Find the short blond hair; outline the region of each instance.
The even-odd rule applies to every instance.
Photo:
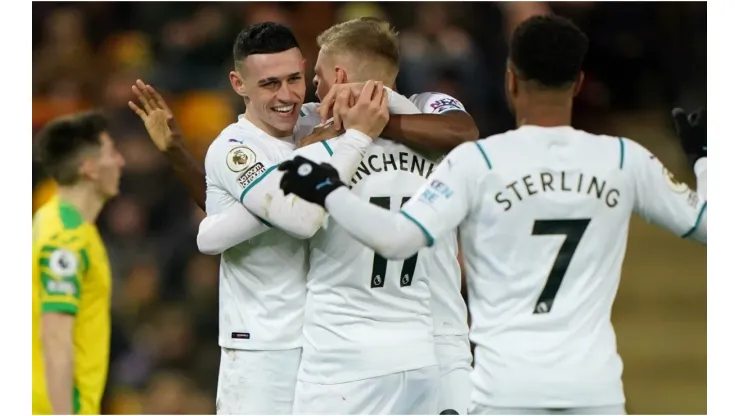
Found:
[[[400,50],[398,34],[389,22],[369,17],[362,17],[334,25],[323,32],[317,38],[318,46],[328,53],[337,54],[351,54],[358,57],[371,57],[383,59],[397,70],[400,59]]]

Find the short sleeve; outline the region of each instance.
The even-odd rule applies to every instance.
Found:
[[[401,212],[405,216],[420,228],[427,238],[428,245],[432,245],[438,237],[456,228],[464,219],[473,203],[474,195],[471,191],[474,187],[474,182],[480,175],[476,175],[477,164],[472,162],[476,159],[481,159],[480,151],[476,147],[476,143],[470,142],[461,145],[454,149],[439,165],[429,178],[427,182],[404,206]]]
[[[334,148],[336,145],[337,139],[331,139],[312,144],[295,150],[293,155],[299,155],[317,163],[329,162],[334,153]]]
[[[427,92],[412,96],[411,99],[423,114],[442,114],[454,111],[461,111],[466,112],[466,110],[461,102],[455,98],[447,94],[432,92]]]
[[[55,312],[76,315],[78,310],[81,293],[81,285],[89,268],[87,251],[83,242],[83,238],[78,234],[69,234],[63,233],[42,245],[38,259],[38,275],[41,285],[41,306],[42,312]]]
[[[205,166],[207,181],[225,190],[238,201],[243,201],[245,196],[250,190],[273,170],[279,162],[272,154],[264,149],[256,141],[218,138],[211,146],[206,157]]]

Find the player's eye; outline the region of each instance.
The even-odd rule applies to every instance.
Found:
[[[303,79],[302,78],[301,76],[292,76],[294,77],[290,77],[288,81],[291,83],[294,83]]]
[[[271,89],[273,89],[279,85],[277,81],[268,81],[270,82],[263,83],[261,86],[261,87]]]

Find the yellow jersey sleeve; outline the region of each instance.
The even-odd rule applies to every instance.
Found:
[[[65,233],[54,236],[41,246],[38,258],[38,275],[41,285],[40,303],[42,312],[57,312],[77,315],[81,293],[82,284],[89,267],[89,262],[84,237],[78,233]]]

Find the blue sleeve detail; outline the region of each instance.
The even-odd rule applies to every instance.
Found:
[[[243,203],[243,201],[247,192],[260,182],[271,172],[278,166],[274,165],[268,168],[267,168],[265,172],[258,178],[252,181],[242,192],[240,198],[240,203]]]
[[[417,226],[422,232],[426,238],[427,242],[427,246],[429,247],[433,246],[435,241],[434,239],[428,231],[420,222],[404,211],[401,211],[401,214],[404,216]]]
[[[492,169],[492,165],[487,155],[483,149],[479,141],[476,141],[475,144],[482,155],[489,169]]]
[[[701,222],[701,220],[704,215],[706,211],[707,206],[707,202],[705,201],[702,206],[698,216],[694,225],[691,229],[681,236],[681,238],[687,238],[691,236],[697,229],[699,226]]]
[[[625,148],[624,139],[620,137],[619,139],[620,145],[620,163],[619,165],[621,171],[623,169],[625,153]]]
[[[331,157],[333,155],[333,151],[328,143],[325,140],[321,141],[321,142],[325,149]]]

